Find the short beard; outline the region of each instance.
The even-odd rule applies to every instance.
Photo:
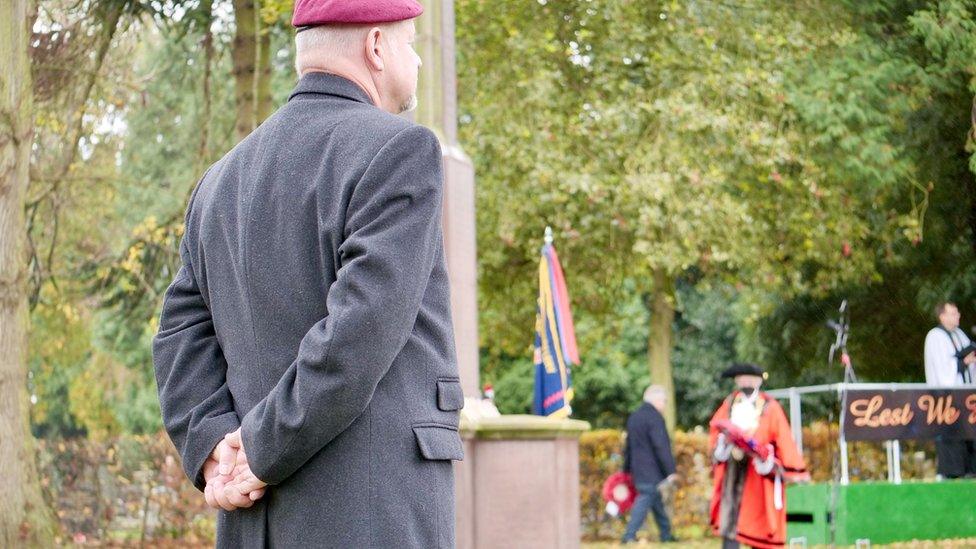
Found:
[[[418,100],[416,94],[411,94],[406,100],[402,102],[399,108],[399,113],[411,112],[417,108],[418,104]]]
[[[747,398],[751,398],[758,390],[758,388],[752,387],[738,387],[738,390],[744,394]]]

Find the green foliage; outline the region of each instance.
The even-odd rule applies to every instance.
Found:
[[[706,421],[718,372],[735,357],[763,360],[784,382],[795,369],[824,380],[822,354],[781,353],[775,330],[780,305],[796,299],[829,300],[851,288],[876,288],[884,271],[921,242],[931,183],[924,171],[926,156],[915,152],[914,124],[933,93],[925,70],[910,61],[911,47],[892,47],[863,25],[860,9],[813,2],[766,2],[741,5],[614,1],[522,3],[500,12],[490,1],[464,0],[457,2],[461,138],[478,172],[479,303],[485,378],[498,380],[495,393],[503,409],[527,410],[531,399],[529,347],[536,289],[534,271],[543,226],[553,225],[577,314],[583,363],[576,370],[576,414],[602,425],[615,425],[646,381],[639,368],[646,351],[648,315],[638,312],[654,269],[695,284],[680,291],[673,362],[680,423],[691,426]],[[629,349],[617,339],[616,319],[626,324],[641,346]],[[808,334],[820,345],[827,336],[820,332],[821,314]],[[636,303],[638,308],[625,314],[623,303]],[[880,9],[875,17],[892,17]]]
[[[124,222],[127,230],[111,243],[117,248],[128,243],[131,230],[150,217],[163,226],[174,216],[181,222],[186,199],[205,168],[233,145],[234,104],[233,81],[221,75],[230,73],[230,59],[225,47],[219,47],[213,63],[209,97],[204,97],[202,92],[205,58],[199,50],[200,35],[181,36],[175,33],[151,33],[139,45],[135,78],[145,79],[146,85],[127,98],[125,142],[121,148],[121,171],[130,179],[113,202],[117,208],[113,217]],[[208,101],[211,112],[209,120],[204,118]]]
[[[676,343],[673,356],[675,392],[678,425],[686,429],[701,425],[706,427],[718,404],[730,389],[729,383],[720,381],[720,373],[734,362],[741,358],[736,349],[740,319],[735,308],[741,306],[731,288],[719,287],[708,290],[697,289],[687,283],[679,287],[678,294],[681,305],[681,313],[676,319],[674,330]]]
[[[974,219],[971,110],[973,106],[976,40],[973,2],[945,2],[919,7],[910,2],[857,3],[855,9],[875,8],[861,20],[854,39],[831,63],[811,68],[818,78],[842,82],[851,74],[876,81],[875,92],[851,103],[844,94],[830,95],[832,101],[810,112],[812,119],[843,110],[860,117],[862,102],[878,103],[887,92],[887,103],[909,113],[895,123],[881,116],[864,129],[870,136],[889,126],[883,139],[902,145],[902,160],[874,168],[879,172],[895,172],[909,160],[917,166],[913,185],[902,200],[922,197],[919,187],[925,187],[925,200],[915,200],[920,208],[928,208],[922,225],[905,227],[915,237],[883,247],[878,277],[865,284],[849,284],[822,296],[804,296],[788,301],[771,300],[768,309],[774,312],[745,326],[747,345],[769,363],[776,363],[793,385],[839,380],[840,370],[826,370],[825,363],[832,336],[823,327],[824,318],[834,317],[837,305],[846,297],[851,303],[853,330],[849,346],[860,379],[882,381],[923,381],[922,350],[925,333],[937,322],[931,310],[939,300],[956,300],[963,314],[963,328],[968,330],[976,316],[976,279],[974,269]],[[863,215],[889,215],[885,210],[870,210]],[[836,168],[855,173],[854,166],[838,164]]]
[[[552,225],[573,299],[583,363],[575,369],[576,415],[601,426],[620,427],[647,382],[650,271],[662,268],[676,283],[673,357],[679,424],[688,427],[705,422],[725,388],[716,384],[717,373],[732,359],[758,360],[771,369],[770,386],[837,380],[840,374],[824,367],[831,336],[821,325],[845,296],[851,300],[854,326],[850,349],[864,379],[920,380],[920,348],[935,300],[959,300],[965,320],[976,318],[972,121],[976,50],[973,2],[748,2],[736,4],[609,0],[505,3],[457,0],[460,137],[477,170],[480,333],[483,380],[495,384],[497,404],[505,412],[528,412],[532,395],[531,345],[542,228]],[[205,167],[233,145],[234,111],[230,51],[233,29],[215,23],[209,94],[203,94],[207,63],[203,39],[212,21],[201,3],[124,3],[126,12],[86,106],[80,153],[54,188],[71,119],[81,99],[81,69],[68,78],[58,62],[87,63],[104,21],[44,1],[87,41],[62,43],[50,36],[37,67],[36,174],[31,191],[34,242],[43,261],[34,274],[49,279],[33,312],[31,342],[32,414],[36,433],[101,436],[159,428],[149,346],[163,290],[173,273],[185,199]],[[283,102],[294,80],[286,19],[290,0],[263,2],[261,16],[271,25],[274,101]]]
[[[706,424],[718,403],[729,389],[728,385],[719,383],[719,375],[730,363],[741,358],[736,348],[739,322],[737,298],[731,288],[724,287],[707,290],[697,289],[691,284],[681,283],[676,291],[682,309],[674,324],[676,340],[674,356],[678,426],[688,428]],[[603,339],[591,343],[592,352],[583,363],[573,369],[574,400],[572,405],[574,417],[588,421],[597,428],[622,428],[627,417],[641,402],[643,391],[650,382],[646,362],[646,348],[648,313],[640,297],[635,295],[619,304],[609,317],[610,324],[602,327],[592,325],[592,319],[584,319],[578,326],[579,334],[607,334]],[[502,413],[531,413],[533,393],[534,369],[529,358],[521,356],[487,359],[483,356],[482,370],[497,375],[485,374],[486,381],[493,383],[496,404]]]
[[[575,417],[587,420],[597,427],[622,427],[627,416],[640,402],[642,393],[648,382],[646,363],[646,331],[642,329],[646,322],[647,313],[639,297],[621,301],[605,325],[596,325],[593,318],[581,318],[577,325],[582,344],[593,350],[585,362],[573,368],[574,399],[572,404]],[[493,356],[482,353],[482,369],[485,382],[493,382],[496,404],[502,413],[531,413],[534,381],[534,366],[531,362],[531,346],[526,345],[526,354],[511,356]],[[524,337],[530,344],[532,334],[528,331]]]
[[[35,435],[44,436],[70,436],[84,432],[72,412],[69,391],[73,381],[79,378],[81,371],[91,352],[91,346],[88,334],[88,323],[71,304],[66,303],[59,306],[41,305],[34,311],[30,334],[30,347],[32,351],[30,358],[30,379],[29,388],[33,405],[31,409]]]
[[[495,403],[501,413],[506,414],[528,414],[532,411],[534,374],[530,363],[526,360],[512,359],[509,367],[505,368],[505,373],[492,384],[495,394]]]
[[[881,229],[872,239],[891,240],[887,216],[877,221],[848,215],[852,207],[873,207],[911,166],[890,175],[871,166],[889,164],[897,149],[871,135],[856,137],[865,124],[891,115],[884,105],[865,104],[862,108],[878,110],[859,126],[840,116],[829,119],[848,147],[862,149],[871,165],[844,178],[830,177],[834,155],[823,159],[813,137],[825,129],[806,125],[825,118],[793,91],[790,71],[842,46],[847,38],[842,25],[817,16],[818,3],[807,4],[798,12],[792,3],[755,4],[743,11],[719,4],[695,5],[646,2],[526,3],[498,15],[491,3],[472,0],[458,3],[462,137],[477,165],[483,332],[493,337],[483,344],[512,352],[533,313],[531,273],[542,227],[549,224],[557,228],[557,243],[574,285],[574,298],[585,313],[603,316],[622,295],[622,279],[633,279],[646,292],[649,269],[663,269],[675,277],[693,267],[705,273],[755,281],[765,289],[788,295],[803,291],[822,291],[843,281],[861,281],[874,272],[872,247],[864,245],[871,228]],[[873,87],[875,82],[855,83],[838,94]],[[854,243],[853,252],[841,263],[842,243]]]
[[[134,24],[136,30],[118,32],[90,98],[79,155],[67,170],[70,176],[56,187],[43,180],[33,182],[43,200],[36,208],[34,238],[39,244],[50,242],[50,282],[45,286],[32,316],[31,361],[34,429],[41,434],[86,434],[98,438],[124,432],[154,432],[161,427],[149,346],[161,297],[172,275],[185,198],[205,166],[231,144],[233,100],[229,78],[216,76],[229,71],[229,35],[218,36],[209,96],[203,95],[204,52],[200,47],[202,24],[199,11],[191,10],[177,21],[126,20],[121,26]],[[41,86],[34,94],[45,94],[36,129],[42,165],[49,171],[61,161],[65,128],[63,108],[73,106],[70,91],[60,92],[67,100]],[[49,68],[73,59],[51,45],[43,66]],[[80,15],[66,7],[52,16],[69,20]],[[73,89],[79,87],[69,79],[64,83]],[[62,340],[66,343],[52,346],[48,342]]]

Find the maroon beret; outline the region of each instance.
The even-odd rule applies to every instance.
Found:
[[[423,7],[415,0],[295,0],[292,24],[300,30],[313,26],[331,24],[373,24],[395,22],[414,18],[423,13]]]

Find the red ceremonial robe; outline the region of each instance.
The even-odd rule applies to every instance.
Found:
[[[802,456],[793,440],[789,422],[781,406],[776,400],[764,393],[760,393],[756,404],[763,407],[757,430],[751,436],[761,445],[772,444],[776,465],[768,475],[760,476],[750,462],[747,468],[737,522],[737,540],[741,543],[760,548],[777,548],[785,546],[786,532],[786,516],[785,481],[809,480]],[[713,466],[714,487],[710,510],[710,521],[714,532],[719,536],[722,490],[727,464],[720,461]],[[712,422],[721,419],[729,419],[732,402],[739,392],[725,399],[713,417]],[[712,426],[710,430],[710,450],[714,452],[720,430]]]

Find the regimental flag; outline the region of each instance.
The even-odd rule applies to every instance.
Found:
[[[571,366],[578,364],[579,360],[574,326],[570,308],[569,298],[562,269],[555,248],[548,241],[542,249],[539,270],[539,292],[534,346],[535,386],[533,411],[536,415],[566,417],[571,414],[571,402],[573,395],[571,380]]]

